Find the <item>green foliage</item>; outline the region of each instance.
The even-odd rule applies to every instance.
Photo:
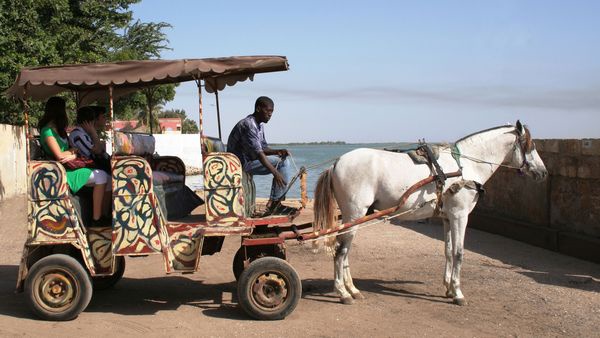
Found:
[[[199,129],[197,124],[194,120],[186,119],[184,119],[182,125],[182,133],[185,134],[195,134],[199,133]]]
[[[146,59],[159,57],[161,51],[167,49],[168,40],[162,30],[171,27],[168,23],[145,23],[138,21],[133,22],[130,6],[141,0],[0,0],[0,75],[0,90],[4,91],[12,84],[21,68],[57,64],[104,62],[132,59]],[[135,118],[140,111],[172,99],[171,91],[174,95],[174,86],[170,85],[171,89],[158,89],[149,99],[145,93],[135,93],[114,104],[119,118]],[[23,124],[22,109],[18,103],[0,95],[0,123]],[[30,107],[30,124],[33,126],[42,112],[42,104],[31,102]],[[70,101],[73,108],[72,95],[65,95]]]

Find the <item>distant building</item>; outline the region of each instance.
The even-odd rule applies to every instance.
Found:
[[[159,118],[159,123],[160,131],[153,129],[154,133],[173,134],[181,134],[182,130],[182,118]],[[139,124],[139,120],[115,120],[113,125],[114,131],[125,131],[146,132],[150,132],[150,128],[144,125]]]
[[[180,118],[159,118],[159,123],[163,134],[181,134],[182,132],[182,119]]]

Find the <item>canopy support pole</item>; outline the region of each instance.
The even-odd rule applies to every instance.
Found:
[[[30,163],[31,159],[30,148],[30,137],[29,114],[29,109],[30,109],[27,98],[27,84],[24,85],[23,92],[23,107],[25,123],[24,125],[25,129],[26,147],[26,173],[27,175],[26,180],[26,184],[28,199],[29,201],[31,190],[31,172]],[[28,212],[27,223],[28,235],[30,239],[32,235],[33,214],[32,212]]]
[[[112,148],[111,154],[115,154],[115,143],[116,143],[114,131],[114,118],[113,93],[113,86],[111,85],[110,84],[108,88],[109,92],[109,113],[110,123],[109,130],[111,142],[111,150]]]
[[[198,89],[199,105],[199,128],[200,142],[202,157],[203,161],[206,155],[206,150],[204,149],[203,142],[204,135],[203,130],[203,108],[202,95],[201,84],[201,80],[198,78],[196,81]]]
[[[26,161],[27,165],[26,169],[28,178],[29,178],[29,163],[31,159],[30,156],[30,138],[29,115],[29,106],[27,98],[27,83],[23,88],[23,100],[24,120],[25,118],[24,125],[25,129],[26,147]]]
[[[219,97],[218,94],[218,90],[215,90],[216,106],[217,112],[218,130],[219,138],[222,142],[221,122],[220,115]]]

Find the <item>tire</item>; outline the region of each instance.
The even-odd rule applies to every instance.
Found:
[[[257,259],[265,257],[277,257],[285,260],[286,256],[281,250],[274,246],[273,247],[269,246],[246,246],[246,252],[251,263]],[[242,245],[237,251],[234,257],[232,265],[232,271],[236,280],[239,281],[240,276],[244,269],[244,259],[245,257],[244,248]]]
[[[244,270],[244,256],[245,256],[243,247],[240,247],[237,251],[234,257],[232,265],[232,271],[236,280],[237,281],[238,281],[240,276]]]
[[[88,305],[92,296],[92,285],[91,280],[86,270],[75,258],[62,254],[54,254],[38,260],[30,269],[25,282],[26,301],[35,315],[45,320],[62,321],[71,320],[77,317]]]
[[[125,258],[122,256],[117,256],[115,260],[115,273],[109,276],[105,276],[91,277],[92,281],[93,289],[96,290],[105,290],[113,287],[117,282],[121,280],[125,271],[126,264],[125,263]]]
[[[238,301],[243,310],[250,316],[256,319],[265,320],[277,320],[282,319],[291,314],[297,305],[301,296],[301,281],[293,267],[284,260],[274,257],[266,257],[255,260],[241,274],[238,283]]]

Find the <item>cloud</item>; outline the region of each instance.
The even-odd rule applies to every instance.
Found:
[[[282,87],[267,89],[273,92],[277,92],[287,96],[309,99],[336,100],[381,101],[393,103],[397,102],[416,101],[435,103],[450,103],[472,105],[502,107],[512,107],[542,109],[575,110],[600,110],[600,87],[549,89],[530,87],[489,86],[422,89],[417,89],[389,86],[365,86],[343,90],[286,88]]]

